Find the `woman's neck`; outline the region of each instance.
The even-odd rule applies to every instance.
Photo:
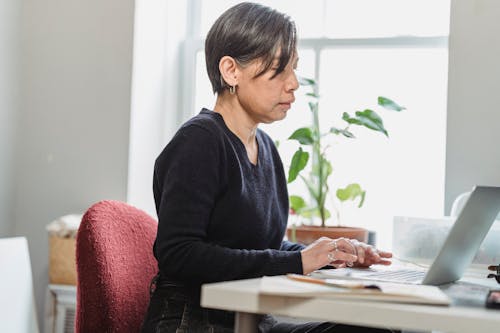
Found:
[[[256,134],[258,123],[252,120],[247,113],[238,102],[236,97],[223,95],[217,97],[216,103],[214,109],[214,111],[222,115],[227,127],[240,139],[247,148],[256,146]]]

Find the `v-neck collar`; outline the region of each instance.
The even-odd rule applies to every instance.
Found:
[[[251,162],[248,156],[246,148],[244,144],[240,138],[233,132],[231,130],[227,125],[224,120],[222,114],[207,109],[203,109],[201,113],[212,114],[218,119],[219,119],[222,124],[224,129],[233,139],[234,142],[235,140],[244,153],[245,161],[249,164],[252,169],[258,168],[260,164],[262,151],[262,147],[259,128],[256,130],[256,134],[257,154],[257,160],[255,164]]]

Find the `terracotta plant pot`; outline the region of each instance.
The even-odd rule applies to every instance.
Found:
[[[328,227],[312,226],[303,225],[295,227],[296,242],[301,243],[306,245],[310,244],[316,240],[321,237],[328,237],[334,239],[342,237],[352,239],[356,239],[362,242],[367,242],[368,238],[368,230],[362,228],[350,227]],[[287,229],[287,236],[289,240],[293,239],[292,234],[293,230],[292,226]]]

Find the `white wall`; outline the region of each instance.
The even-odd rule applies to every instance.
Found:
[[[469,190],[476,184],[500,186],[500,151],[498,146],[500,136],[500,0],[473,0],[469,1],[453,0],[451,10],[449,53],[449,80],[448,103],[446,172],[445,209],[448,214],[454,199],[458,194]]]
[[[95,202],[104,199],[126,200],[132,65],[134,0],[82,1],[73,0],[63,1],[56,0],[36,1],[24,0],[22,13],[21,98],[17,136],[15,190],[15,233],[28,237],[39,320],[42,324],[43,304],[48,277],[48,241],[45,226],[54,219],[64,214],[83,211]]]
[[[128,193],[128,201],[135,206],[144,210],[156,218],[156,213],[152,191],[152,176],[155,159],[178,127],[181,120],[181,114],[179,106],[179,98],[181,82],[179,66],[182,46],[182,41],[185,37],[187,5],[187,1],[181,2],[177,0],[138,0],[136,4],[134,36],[134,59],[129,164]]]
[[[19,39],[20,17],[21,3],[17,0],[2,0],[0,3],[0,237],[9,236],[13,231],[13,211],[12,207],[13,179],[13,158],[15,143],[15,136],[14,131],[16,123],[16,114],[18,98],[19,78],[18,67],[19,47],[18,43]]]

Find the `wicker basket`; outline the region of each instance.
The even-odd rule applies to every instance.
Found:
[[[49,238],[49,280],[51,284],[55,284],[76,285],[77,281],[75,253],[76,243],[76,239],[69,237],[65,238],[51,235]]]

